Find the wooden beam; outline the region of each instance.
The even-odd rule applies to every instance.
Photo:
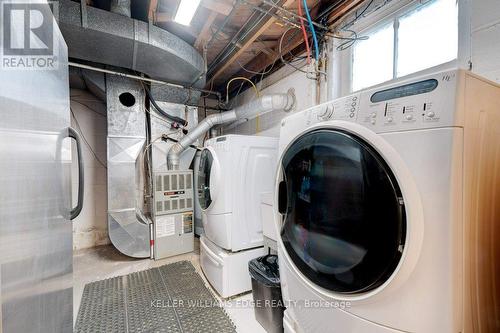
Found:
[[[219,30],[217,34],[218,35],[225,39],[229,41],[233,38],[230,35],[222,30]],[[241,48],[242,46],[242,44],[238,43],[231,43],[234,44],[237,48]],[[214,25],[212,30],[217,31],[219,29],[217,25]]]
[[[264,53],[262,53],[256,56],[253,60],[249,62],[244,65],[245,68],[254,72],[261,72],[265,70],[272,62],[277,61],[275,68],[279,68],[281,61],[279,58],[279,48],[280,47],[276,46],[272,49],[275,55],[271,55]],[[285,55],[299,47],[303,42],[303,38],[301,33],[294,36],[287,46],[282,49],[282,54]],[[235,76],[243,76],[249,78],[253,77],[255,75],[247,72],[242,69]]]
[[[211,10],[210,14],[204,24],[194,44],[194,47],[201,51],[204,42],[205,44],[211,32],[210,28],[212,25],[218,14],[217,12]]]
[[[202,6],[206,8],[226,16],[230,13],[233,7],[233,5],[225,1],[219,0],[203,0],[201,3]]]
[[[169,13],[162,12],[160,13],[156,13],[156,18],[155,22],[168,22],[173,21],[173,18],[171,14]]]
[[[158,0],[150,0],[148,10],[148,18],[150,22],[155,22],[155,18],[158,4]]]
[[[215,73],[211,78],[212,80],[217,77],[225,71],[228,67],[234,63],[237,58],[251,46],[256,39],[266,31],[269,27],[275,23],[277,19],[271,16],[266,18],[268,19],[264,19],[264,23],[259,27],[255,33],[245,40],[241,48],[232,55]],[[285,8],[292,4],[296,0],[284,0],[277,3]]]
[[[346,0],[336,9],[331,13],[330,14],[328,20],[328,24],[331,24],[339,20],[351,10],[361,4],[365,0]]]

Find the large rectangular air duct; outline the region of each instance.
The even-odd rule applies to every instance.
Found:
[[[113,244],[121,253],[132,257],[141,258],[150,257],[150,248],[149,244],[150,234],[148,221],[142,215],[144,180],[142,166],[142,153],[146,141],[145,94],[139,82],[126,78],[110,75],[106,75],[106,90],[108,121],[108,157],[107,161],[108,201],[108,220],[109,236]]]

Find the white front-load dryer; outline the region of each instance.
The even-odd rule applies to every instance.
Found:
[[[200,244],[201,266],[208,280],[221,296],[228,297],[251,290],[251,282],[247,266],[250,260],[265,254],[263,246],[263,232],[261,208],[261,194],[273,191],[278,154],[278,138],[257,136],[233,135],[226,135],[207,140],[205,147],[201,153],[198,180],[198,197],[201,208],[204,231]]]
[[[500,217],[499,211],[490,196],[499,197],[498,174],[493,170],[500,162],[500,88],[461,70],[451,70],[362,92],[323,104],[285,118],[282,122],[274,207],[282,290],[286,308],[284,320],[285,332],[345,332],[368,333],[409,332],[444,333],[498,331],[498,296],[499,278],[493,259],[500,247],[490,239],[500,234],[495,226]],[[481,154],[473,145],[484,143],[485,150]],[[478,237],[469,237],[467,232],[476,232]]]

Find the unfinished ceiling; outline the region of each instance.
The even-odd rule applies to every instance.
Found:
[[[300,22],[298,5],[300,0],[202,0],[190,26],[181,25],[173,21],[180,0],[132,0],[132,18],[148,21],[176,35],[195,47],[202,54],[206,56],[207,64],[207,88],[226,93],[225,85],[231,77],[242,76],[255,81],[279,68],[283,64],[280,58],[280,38],[287,32],[282,41],[281,54],[285,59],[304,50],[304,38],[299,27]],[[313,21],[319,26],[328,27],[349,10],[360,4],[363,0],[306,0]],[[108,10],[110,0],[86,0],[88,4]],[[331,31],[319,28],[319,33],[323,36]]]

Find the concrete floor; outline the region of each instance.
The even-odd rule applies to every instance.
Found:
[[[87,283],[117,276],[125,275],[130,273],[164,265],[170,263],[183,260],[190,260],[197,271],[204,280],[206,285],[212,290],[214,295],[218,298],[217,294],[211,287],[200,268],[199,255],[199,240],[195,237],[195,248],[194,252],[156,261],[148,259],[135,259],[125,256],[120,253],[111,245],[97,247],[74,252],[73,295],[73,304],[74,322],[76,319],[84,287]],[[224,303],[226,311],[233,321],[237,328],[237,332],[246,333],[265,333],[265,331],[255,319],[254,314],[254,309],[248,304],[252,299],[251,293],[235,297]]]

